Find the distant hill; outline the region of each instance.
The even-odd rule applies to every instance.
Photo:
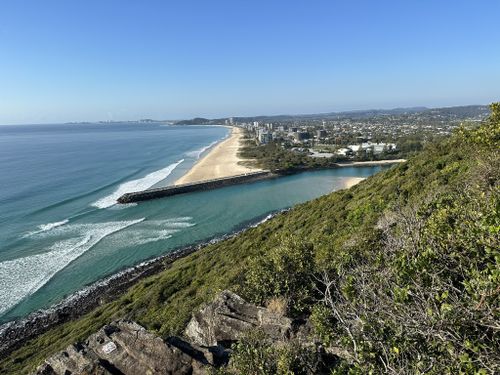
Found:
[[[489,114],[489,107],[484,105],[471,105],[467,106],[463,106],[436,108],[418,107],[383,109],[358,110],[350,111],[334,112],[311,114],[285,115],[287,114],[266,116],[267,115],[252,116],[232,117],[236,122],[252,122],[256,121],[263,122],[278,122],[308,120],[352,119],[364,119],[374,117],[408,115],[421,113],[425,114],[453,116],[454,118],[461,119],[473,118],[482,116],[484,117]],[[218,124],[224,123],[226,118],[209,119],[205,118],[195,118],[190,120],[177,121],[176,124],[183,125]]]
[[[202,125],[211,124],[212,120],[206,119],[208,118],[202,118],[198,117],[189,120],[185,120],[177,121],[173,124],[178,125]]]

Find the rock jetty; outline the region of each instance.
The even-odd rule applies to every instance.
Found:
[[[126,193],[117,199],[117,202],[121,204],[126,204],[155,199],[181,194],[199,191],[211,190],[227,186],[248,183],[271,178],[276,178],[278,175],[268,171],[258,171],[235,176],[220,178],[198,182],[151,189],[135,192]]]

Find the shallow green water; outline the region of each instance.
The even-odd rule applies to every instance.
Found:
[[[224,136],[228,131],[223,128],[196,128],[187,129],[138,129],[116,128],[110,143],[120,133],[122,137],[142,136],[144,140],[138,143],[144,148],[136,153],[156,162],[147,164],[149,169],[141,169],[141,160],[133,159],[137,167],[129,166],[126,155],[116,159],[116,168],[96,177],[96,159],[80,164],[76,175],[93,180],[51,186],[46,197],[34,193],[26,194],[27,203],[22,197],[12,200],[19,192],[13,189],[9,199],[0,202],[3,207],[18,207],[19,212],[3,212],[4,221],[0,230],[4,240],[0,246],[0,311],[3,321],[25,315],[37,309],[47,307],[85,286],[117,271],[181,247],[237,230],[252,222],[257,222],[271,212],[295,205],[343,187],[347,177],[367,177],[379,171],[381,167],[344,168],[303,173],[282,178],[223,188],[216,190],[186,194],[132,205],[112,205],[114,195],[120,190],[133,188],[148,181],[158,186],[157,178],[165,176],[161,181],[167,183],[185,172],[197,159],[203,147]],[[54,180],[68,178],[68,171],[53,170]],[[130,147],[130,142],[116,145],[118,151]],[[101,165],[108,166],[113,161],[105,160]],[[205,137],[195,139],[194,132]],[[159,170],[164,173],[151,176]],[[152,130],[150,136],[143,134]]]

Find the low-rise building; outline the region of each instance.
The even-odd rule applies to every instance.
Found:
[[[341,148],[334,152],[338,155],[347,157],[353,155],[354,153],[352,149],[350,148]]]
[[[396,144],[392,143],[379,143],[366,142],[356,145],[349,145],[348,148],[352,150],[355,153],[359,151],[360,150],[371,152],[373,152],[373,154],[379,154],[385,151],[392,151],[396,149],[397,148]]]

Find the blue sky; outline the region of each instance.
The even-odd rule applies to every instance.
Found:
[[[404,106],[447,106],[469,104],[484,104],[500,99],[500,28],[498,24],[500,1],[425,0],[265,1],[256,0],[206,1],[100,0],[96,1],[6,0],[0,3],[0,124],[135,119],[147,117],[162,119],[293,113],[309,113],[368,108],[390,108]]]

